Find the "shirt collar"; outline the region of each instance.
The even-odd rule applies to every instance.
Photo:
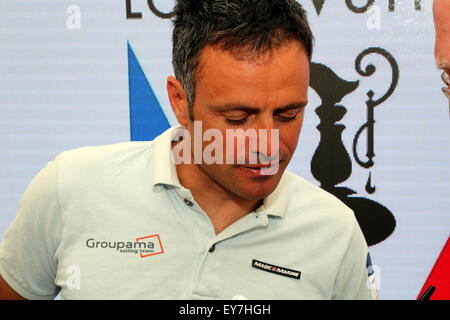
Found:
[[[265,198],[262,206],[256,210],[257,212],[261,211],[265,211],[269,216],[275,216],[281,218],[283,218],[288,208],[290,198],[291,194],[288,189],[288,181],[290,178],[290,173],[286,169],[281,179],[274,191]]]
[[[153,166],[153,191],[161,191],[164,185],[184,188],[179,181],[177,174],[176,167],[172,155],[172,141],[176,141],[177,131],[183,128],[182,126],[178,125],[170,128],[156,138],[154,139]],[[269,215],[283,218],[288,207],[289,201],[288,180],[290,179],[291,173],[286,170],[283,175],[278,185],[274,191],[264,199],[263,204],[255,211],[259,212],[263,211]]]
[[[181,126],[175,126],[170,128],[156,138],[154,139],[153,164],[153,191],[160,191],[164,184],[166,185],[178,187],[182,187],[179,181],[172,155],[172,141],[176,141],[175,136],[177,131],[183,127]]]

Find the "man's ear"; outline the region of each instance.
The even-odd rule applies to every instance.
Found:
[[[187,98],[184,88],[178,80],[172,76],[169,76],[167,80],[167,87],[168,97],[173,111],[179,123],[184,127],[188,127],[189,114]]]

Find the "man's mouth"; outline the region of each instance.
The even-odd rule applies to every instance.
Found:
[[[281,161],[277,161],[273,163],[273,162],[266,164],[253,164],[237,165],[236,167],[244,172],[251,175],[260,176],[270,176],[274,175],[278,172],[280,165]]]
[[[251,169],[259,170],[263,168],[268,168],[272,166],[272,164],[268,163],[270,164],[262,165],[239,165],[239,167],[243,167]]]

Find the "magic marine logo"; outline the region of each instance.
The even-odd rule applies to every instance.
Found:
[[[143,258],[165,253],[160,239],[158,234],[155,235],[147,236],[138,238],[134,241],[107,241],[99,239],[91,238],[87,239],[85,244],[87,248],[92,249],[99,249],[112,250],[117,253],[126,254],[131,254],[138,255]]]

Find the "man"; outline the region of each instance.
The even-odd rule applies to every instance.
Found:
[[[433,10],[436,33],[435,48],[435,58],[438,68],[443,69],[442,78],[444,82],[444,86],[442,90],[448,99],[450,100],[450,86],[449,82],[450,68],[450,22],[449,18],[450,14],[450,0],[435,0],[433,3]],[[450,101],[449,103],[449,111],[450,109]]]
[[[372,299],[372,293],[368,286],[368,248],[353,212],[334,197],[286,170],[296,148],[306,107],[312,44],[312,37],[303,8],[295,0],[178,0],[175,10],[173,41],[173,62],[176,77],[168,77],[167,90],[172,108],[181,126],[171,128],[153,141],[80,149],[62,153],[34,178],[21,200],[16,220],[6,233],[0,249],[1,296],[51,300],[60,290],[63,299]]]

